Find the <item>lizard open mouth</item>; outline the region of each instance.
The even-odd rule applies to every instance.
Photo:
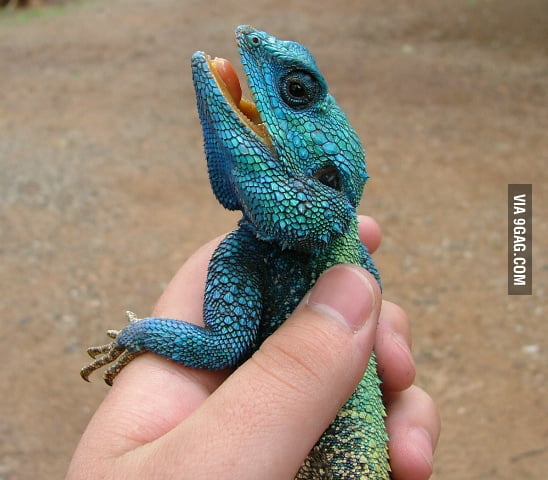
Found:
[[[271,148],[272,142],[269,134],[266,128],[255,103],[251,100],[243,96],[239,79],[231,63],[227,59],[217,57],[213,58],[206,56],[208,66],[219,88],[227,102],[243,123],[258,136],[262,143]]]

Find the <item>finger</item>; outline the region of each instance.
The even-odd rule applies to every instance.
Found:
[[[289,319],[271,336],[267,339],[253,357],[233,373],[203,405],[183,423],[154,443],[156,451],[169,451],[173,455],[168,461],[184,466],[189,451],[196,457],[206,458],[210,452],[215,452],[217,464],[231,467],[229,478],[293,478],[302,461],[354,389],[362,376],[370,354],[380,306],[380,292],[376,282],[371,275],[359,267],[339,264],[324,274]],[[189,478],[198,478],[203,472],[188,471],[193,465],[186,465],[185,472]]]
[[[431,397],[418,387],[413,386],[402,392],[385,394],[388,415],[386,421],[387,430],[390,439],[389,444],[390,460],[392,471],[392,479],[397,480],[404,480],[409,479],[420,480],[430,478],[433,470],[433,453],[439,437],[440,429],[440,419],[438,410]]]
[[[366,245],[370,253],[374,253],[380,245],[381,239],[381,230],[379,225],[372,217],[360,215],[358,217],[358,230],[361,241]]]
[[[382,381],[383,392],[392,391],[401,391],[411,386],[415,378],[415,364],[410,350],[411,336],[409,322],[406,314],[398,305],[383,300],[375,344],[375,350],[377,357],[379,375]]]
[[[152,313],[155,316],[160,316],[170,318],[178,318],[193,323],[203,325],[202,314],[202,306],[206,279],[209,262],[216,248],[224,237],[224,235],[216,238],[210,241],[197,250],[183,265],[175,275],[163,292],[155,306]]]
[[[106,454],[122,454],[159,437],[171,429],[196,409],[227,376],[229,372],[210,372],[187,368],[153,354],[144,354],[134,359],[124,368],[116,378],[112,387],[92,419],[82,439],[78,450],[87,451],[87,457],[100,458]],[[196,251],[179,270],[166,288],[154,310],[154,315],[181,319],[198,324],[202,323],[202,298],[209,259],[222,237],[213,240]]]

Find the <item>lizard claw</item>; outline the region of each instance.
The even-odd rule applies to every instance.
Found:
[[[129,322],[131,323],[136,322],[140,320],[134,312],[131,311],[127,311],[125,312]]]
[[[103,377],[106,383],[111,387],[115,377],[130,361],[142,352],[129,352],[115,341],[103,345],[88,347],[87,352],[94,361],[82,368],[80,374],[85,381],[89,382],[89,377],[93,372],[106,365],[113,363],[105,372]],[[107,336],[115,340],[121,332],[120,330],[107,330]],[[133,312],[127,311],[126,314],[130,323],[140,320]]]
[[[120,330],[107,330],[107,336],[108,336],[113,339],[116,339],[120,332]]]
[[[88,347],[87,352],[90,357],[95,359],[98,355],[107,353],[111,350],[113,342],[111,342],[105,345]],[[114,338],[116,337],[112,337],[110,338]]]
[[[115,361],[124,352],[124,348],[119,346],[114,342],[100,346],[92,347],[88,348],[87,352],[95,360],[81,369],[80,374],[83,379],[89,382],[89,376],[96,370],[103,366]],[[102,354],[99,358],[95,357]]]
[[[126,349],[119,357],[117,361],[106,370],[103,376],[104,380],[107,385],[112,386],[114,379],[123,368],[132,360],[142,352],[128,352]]]

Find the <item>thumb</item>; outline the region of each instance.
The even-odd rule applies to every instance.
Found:
[[[366,270],[354,265],[337,265],[324,273],[287,321],[265,341],[258,351],[229,377],[189,420],[185,428],[192,428],[194,451],[199,444],[222,457],[216,459],[220,464],[234,469],[227,478],[253,479],[260,478],[293,478],[302,461],[356,387],[364,372],[371,352],[381,303],[380,290],[375,280]],[[212,435],[211,425],[215,426],[217,433]],[[205,438],[196,439],[196,432]]]

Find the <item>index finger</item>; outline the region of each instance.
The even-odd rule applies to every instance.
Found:
[[[156,355],[145,353],[131,361],[117,376],[112,387],[90,422],[76,452],[85,451],[86,455],[97,458],[118,456],[158,438],[173,428],[199,407],[227,376],[229,371],[213,372],[188,368]],[[209,259],[223,237],[218,237],[202,247],[190,257],[175,275],[161,296],[153,311],[153,316],[175,318],[202,325],[202,300]]]
[[[359,220],[358,227],[359,235],[361,240],[367,247],[370,253],[374,253],[380,245],[381,239],[381,230],[379,225],[372,217],[363,215],[358,215],[358,222]]]

